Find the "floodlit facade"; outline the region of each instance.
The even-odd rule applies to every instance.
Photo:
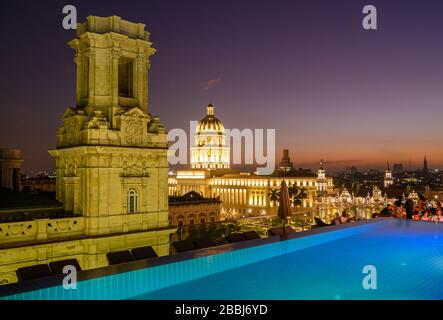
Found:
[[[308,198],[303,200],[303,208],[312,207],[316,197],[320,194],[326,194],[333,191],[333,181],[331,177],[327,177],[322,163],[319,169],[317,175],[311,171],[294,169],[289,157],[289,150],[284,150],[282,160],[279,167],[272,175],[260,175],[256,173],[247,173],[229,169],[230,149],[226,147],[224,129],[222,122],[214,116],[214,108],[211,103],[207,108],[207,116],[199,122],[195,136],[196,146],[191,149],[191,169],[178,171],[169,175],[169,196],[183,195],[191,191],[195,191],[206,197],[217,198],[221,199],[221,218],[275,215],[275,207],[279,204],[269,201],[269,194],[272,189],[279,189],[283,178],[290,185],[295,185],[306,188],[309,194]]]
[[[195,145],[197,146],[191,148],[191,167],[195,169],[226,169],[230,167],[230,148],[226,146],[226,137],[224,127],[221,121],[215,117],[215,107],[210,103],[207,107],[207,114],[205,118],[200,121],[197,127],[195,137]]]
[[[384,187],[387,188],[388,188],[394,184],[394,182],[392,174],[392,170],[390,168],[389,162],[387,165],[387,168],[385,172],[384,181]]]

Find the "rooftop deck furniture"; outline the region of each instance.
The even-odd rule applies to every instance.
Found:
[[[78,271],[76,272],[82,271],[82,270],[77,260],[78,259],[65,259],[67,260],[56,261],[49,263],[49,266],[53,275],[56,275],[63,274],[63,270],[65,266],[73,266]]]
[[[197,249],[193,242],[190,240],[182,240],[184,241],[179,241],[173,242],[173,245],[175,249],[178,253],[190,251]]]
[[[247,240],[244,234],[242,233],[233,233],[229,235],[226,238],[229,243],[235,243],[245,241]]]
[[[23,267],[16,270],[16,272],[19,282],[24,281],[31,280],[39,278],[52,276],[52,272],[47,264],[38,264],[40,265],[36,265],[27,267]]]
[[[256,231],[246,231],[248,232],[244,232],[243,234],[246,239],[247,240],[251,240],[260,239],[260,237],[257,233]]]
[[[271,236],[281,236],[283,234],[283,230],[282,227],[275,227],[268,230],[268,234]],[[293,227],[288,226],[285,227],[285,232],[286,234],[291,233],[296,231],[292,228]]]
[[[110,265],[114,265],[129,262],[134,261],[134,257],[132,255],[129,251],[130,250],[126,250],[124,251],[114,252],[110,252],[106,254],[109,264]]]
[[[200,240],[195,240],[194,243],[195,247],[199,249],[212,247],[215,246],[219,245],[219,244],[208,239],[198,239]]]
[[[158,256],[154,249],[150,246],[144,246],[146,247],[141,247],[132,249],[131,252],[133,256],[136,260],[141,260],[154,258]]]
[[[314,219],[316,223],[316,226],[319,227],[329,226],[330,225],[326,223],[321,219],[317,217],[314,218]]]

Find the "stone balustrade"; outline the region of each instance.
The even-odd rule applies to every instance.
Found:
[[[4,223],[0,224],[0,244],[18,242],[43,240],[61,237],[74,236],[79,236],[83,234],[84,226],[84,217],[69,217],[71,218],[51,219],[41,219],[30,221],[16,222]]]

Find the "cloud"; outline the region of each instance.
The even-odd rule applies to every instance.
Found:
[[[214,87],[220,83],[221,82],[221,78],[211,78],[213,79],[209,79],[209,80],[202,83],[201,82],[201,86],[202,90],[206,91]]]

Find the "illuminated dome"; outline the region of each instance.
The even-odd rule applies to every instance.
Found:
[[[224,127],[222,123],[214,114],[214,108],[212,104],[207,105],[207,114],[205,118],[200,121],[197,127],[196,132],[201,134],[209,132],[219,133],[217,134],[222,135],[224,134]]]
[[[195,137],[195,143],[196,147],[191,148],[191,164],[192,168],[201,169],[224,169],[229,168],[230,162],[230,148],[225,146],[226,141],[225,130],[222,122],[215,116],[213,104],[209,104],[207,107],[207,113],[206,117],[199,121],[196,131]]]

